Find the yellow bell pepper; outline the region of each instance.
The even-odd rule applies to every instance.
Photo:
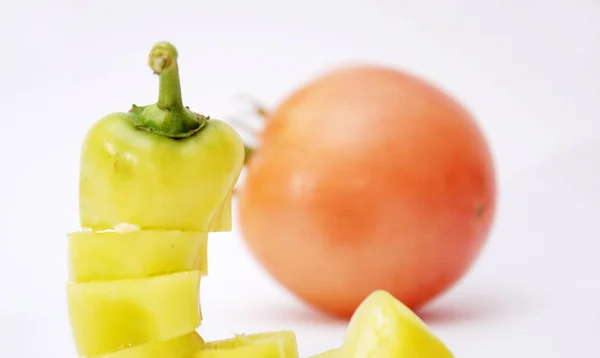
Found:
[[[233,190],[231,190],[227,198],[223,202],[219,208],[214,218],[211,222],[209,228],[208,232],[223,232],[232,230],[232,202]]]
[[[379,290],[370,294],[359,306],[352,316],[341,348],[327,351],[312,357],[313,358],[387,358],[391,357],[414,358],[453,358],[453,354],[445,345],[414,312],[386,291]]]
[[[332,349],[325,351],[316,355],[311,356],[311,358],[342,358],[339,354],[339,349]]]
[[[133,224],[144,230],[231,231],[231,193],[242,169],[244,158],[244,145],[242,139],[232,127],[224,122],[198,114],[185,107],[182,100],[176,50],[169,42],[155,45],[149,57],[149,65],[159,77],[159,95],[157,104],[138,107],[134,105],[129,112],[109,114],[98,121],[90,128],[82,145],[80,164],[79,206],[81,227],[99,230],[110,229],[121,223]]]
[[[93,358],[190,358],[201,348],[204,343],[204,341],[196,331],[195,331],[167,341],[155,342],[133,347],[123,349],[113,353],[92,357]]]
[[[199,302],[200,271],[189,271],[175,274],[138,279],[84,283],[67,283],[67,298],[69,317],[77,352],[81,356],[86,357],[110,353],[127,347],[169,340],[195,330],[199,327],[202,317]]]
[[[295,333],[291,331],[275,331],[245,335],[238,335],[229,339],[207,342],[203,346],[192,358],[298,358],[298,351]]]
[[[76,232],[68,234],[69,281],[76,282],[105,281],[148,277],[184,271],[199,271],[202,276],[206,276],[208,272],[207,261],[207,243],[208,233],[204,232],[160,231],[147,231],[137,230],[122,232],[114,231],[88,231]]]

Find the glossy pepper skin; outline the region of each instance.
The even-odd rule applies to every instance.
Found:
[[[132,224],[144,229],[195,231],[231,231],[231,193],[241,171],[244,160],[244,145],[241,138],[233,128],[224,122],[200,115],[183,106],[181,95],[176,49],[168,43],[158,43],[150,53],[149,64],[160,80],[159,100],[156,104],[140,107],[134,105],[129,112],[109,114],[98,121],[90,128],[83,142],[80,163],[79,204],[81,227],[97,230],[109,229],[123,223]]]

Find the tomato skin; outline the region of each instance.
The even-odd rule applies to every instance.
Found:
[[[412,309],[417,309],[449,288],[467,272],[481,251],[493,223],[496,201],[496,181],[492,155],[485,139],[471,115],[455,100],[418,77],[386,67],[363,66],[346,68],[326,74],[292,93],[269,117],[258,147],[248,164],[245,182],[239,198],[238,214],[242,235],[250,250],[272,276],[304,301],[330,314],[349,317],[363,300],[374,290],[386,290]]]

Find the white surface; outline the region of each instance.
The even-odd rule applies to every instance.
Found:
[[[460,358],[501,357],[597,357],[596,339],[600,334],[599,231],[593,221],[600,219],[600,130],[598,105],[600,91],[600,4],[597,0],[527,1],[372,1],[295,2],[249,1],[103,1],[43,1],[3,2],[0,10],[2,127],[0,202],[3,248],[0,252],[0,357],[74,357],[64,302],[65,260],[65,232],[77,228],[77,168],[79,145],[89,125],[108,112],[127,110],[132,103],[151,103],[156,97],[156,79],[145,65],[147,51],[158,40],[170,40],[179,48],[185,102],[195,109],[220,117],[233,112],[233,95],[246,92],[272,105],[302,80],[336,64],[360,60],[381,62],[407,68],[435,81],[460,99],[477,115],[495,151],[500,179],[500,212],[490,243],[471,275],[423,314],[426,320]],[[270,280],[249,256],[235,233],[215,235],[210,244],[211,275],[202,289],[205,324],[201,331],[209,340],[234,333],[287,328],[297,331],[302,357],[340,344],[345,324],[332,322],[306,309]]]

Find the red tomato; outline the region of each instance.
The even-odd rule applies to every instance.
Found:
[[[472,116],[451,97],[420,78],[390,68],[365,66],[347,68],[328,73],[294,92],[269,116],[258,146],[247,166],[246,178],[239,197],[238,215],[242,234],[251,252],[275,279],[304,301],[322,311],[348,318],[368,294],[379,289],[385,290],[415,310],[449,288],[466,273],[480,252],[490,230],[495,212],[496,184],[493,160],[487,143]]]

